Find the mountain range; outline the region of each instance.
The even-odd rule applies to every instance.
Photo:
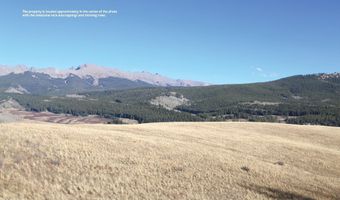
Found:
[[[209,84],[197,81],[174,79],[156,73],[144,72],[128,72],[117,69],[90,64],[85,64],[61,70],[56,68],[36,68],[23,65],[12,66],[0,65],[0,92],[27,94],[54,94],[52,95],[77,93],[87,91],[92,91],[118,89],[127,89],[143,87],[163,87],[182,86],[186,87],[195,86],[205,86]]]
[[[47,111],[58,114],[69,114],[77,116],[95,115],[115,123],[121,123],[116,119],[127,118],[141,123],[152,122],[188,121],[214,121],[237,120],[279,122],[298,124],[317,124],[335,126],[340,126],[340,73],[299,75],[288,77],[273,81],[258,83],[240,84],[210,85],[201,82],[170,79],[161,75],[144,72],[125,72],[115,69],[93,65],[83,65],[65,70],[59,70],[52,68],[38,69],[19,66],[10,68],[5,66],[0,67],[0,102],[18,102],[26,111],[41,112]]]

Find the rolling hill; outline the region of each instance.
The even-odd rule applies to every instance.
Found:
[[[43,123],[16,123],[0,124],[0,199],[158,199],[321,199],[340,199],[340,169],[338,164],[340,157],[340,129],[333,127],[307,126],[261,123],[211,123],[162,123],[114,126],[106,125],[67,125]]]

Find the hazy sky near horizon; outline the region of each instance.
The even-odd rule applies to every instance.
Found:
[[[56,67],[65,68],[86,63],[115,67],[129,71],[148,71],[176,78],[198,80],[214,83],[240,83],[272,80],[291,75],[340,71],[340,1],[336,0],[191,0],[25,0],[0,0],[0,64],[11,65],[22,64],[38,67]],[[46,9],[96,9],[117,10],[118,14],[105,18],[25,18],[21,16],[23,9],[29,10]]]

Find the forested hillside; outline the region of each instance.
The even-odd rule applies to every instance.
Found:
[[[83,115],[94,114],[113,119],[120,117],[135,119],[142,123],[149,122],[172,121],[213,121],[236,120],[242,119],[252,121],[261,121],[282,122],[298,124],[317,124],[335,126],[340,126],[340,78],[335,74],[317,74],[313,75],[302,75],[290,77],[271,82],[247,84],[227,85],[220,85],[200,87],[159,87],[131,89],[127,90],[79,93],[78,97],[56,96],[42,96],[22,94],[2,94],[1,98],[12,98],[16,100],[28,110],[37,111],[48,111],[56,113],[66,113],[76,115]],[[169,101],[184,99],[188,103],[176,105],[173,109],[169,109],[160,102],[156,105],[151,102],[159,97]]]

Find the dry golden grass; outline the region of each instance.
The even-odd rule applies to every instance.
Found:
[[[231,123],[168,123],[133,125],[74,125],[15,123],[0,124],[0,199],[197,199],[336,199],[340,199],[340,128],[315,126],[302,126],[262,123]]]

